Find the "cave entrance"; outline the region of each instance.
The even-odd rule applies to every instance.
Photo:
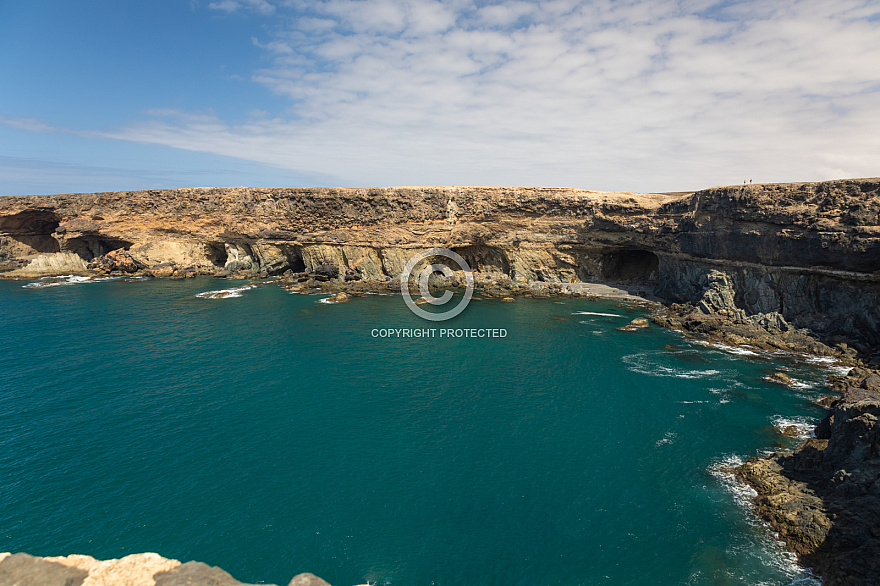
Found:
[[[656,280],[659,264],[659,259],[656,254],[647,250],[633,249],[629,249],[605,253],[601,261],[603,279],[616,282],[644,282]]]
[[[133,243],[122,239],[105,236],[84,235],[65,240],[64,245],[64,251],[74,253],[88,261],[102,256],[114,250],[121,249],[127,249],[131,247]]]
[[[300,247],[290,247],[285,250],[290,270],[295,273],[306,272],[306,265],[302,257]]]
[[[40,210],[26,210],[13,215],[0,217],[0,233],[4,233],[8,237],[38,253],[55,253],[60,251],[59,242],[52,236],[60,224],[61,217],[53,212]]]
[[[207,242],[205,248],[206,258],[216,267],[221,268],[225,266],[228,258],[228,254],[224,242]]]

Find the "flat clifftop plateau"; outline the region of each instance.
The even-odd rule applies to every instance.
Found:
[[[88,555],[72,555],[57,557],[37,557],[24,553],[9,554],[0,552],[0,584],[28,586],[88,586],[92,585],[111,586],[249,586],[238,581],[222,569],[194,561],[183,563],[177,560],[164,558],[154,553],[132,554],[120,559],[98,560]],[[327,582],[308,572],[293,577],[287,586],[330,586]]]

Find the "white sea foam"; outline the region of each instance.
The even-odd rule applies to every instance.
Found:
[[[809,418],[805,417],[795,417],[791,418],[777,415],[772,418],[772,424],[782,433],[793,428],[796,430],[796,437],[800,439],[806,439],[813,436],[813,431],[815,426],[815,422]]]
[[[626,317],[618,314],[607,313],[595,312],[579,311],[572,314],[573,315],[592,315],[597,316],[618,317]]]
[[[38,281],[26,284],[21,287],[25,288],[42,288],[100,282],[116,280],[120,277],[97,277],[68,275],[54,277],[44,277]]]
[[[655,443],[655,447],[658,447],[664,444],[669,444],[673,443],[677,436],[677,434],[673,432],[667,432],[664,437],[659,440]]]
[[[809,389],[813,389],[815,386],[815,384],[804,381],[797,379],[792,378],[791,387],[802,390]]]
[[[821,367],[832,372],[832,374],[846,376],[853,367],[841,365],[836,358],[832,357],[811,355],[802,357],[805,362]]]
[[[651,376],[691,379],[705,378],[719,374],[721,372],[715,369],[695,370],[690,370],[672,367],[661,364],[655,359],[660,357],[657,353],[640,353],[624,356],[622,360],[630,371]]]
[[[708,471],[731,496],[736,504],[749,513],[746,519],[750,525],[762,529],[763,537],[761,541],[766,549],[771,555],[771,559],[765,559],[764,563],[778,568],[788,575],[792,580],[789,586],[821,586],[821,581],[817,580],[810,572],[799,565],[796,555],[786,549],[778,534],[772,529],[768,523],[756,516],[754,505],[754,499],[758,494],[752,487],[736,478],[730,471],[744,463],[744,459],[739,456],[729,454],[722,457],[708,467]]]
[[[727,391],[723,389],[713,388],[709,388],[710,393],[719,397],[718,404],[727,404],[731,402],[731,400]]]
[[[243,292],[257,287],[257,284],[249,284],[238,287],[212,291],[203,292],[195,295],[196,297],[206,299],[221,299],[242,297]]]

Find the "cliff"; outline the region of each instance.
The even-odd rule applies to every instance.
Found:
[[[32,278],[50,275],[123,272],[176,278],[198,274],[249,276],[313,274],[322,266],[340,280],[393,280],[399,276],[407,259],[417,250],[437,246],[453,249],[466,259],[479,278],[506,279],[515,284],[597,282],[635,284],[669,302],[698,302],[709,286],[707,275],[715,269],[724,272],[732,283],[736,306],[749,314],[777,313],[797,328],[807,328],[832,345],[845,342],[868,354],[880,341],[880,178],[823,182],[718,187],[687,194],[644,194],[541,188],[421,187],[361,189],[290,189],[208,188],[0,198],[0,269],[4,277]]]

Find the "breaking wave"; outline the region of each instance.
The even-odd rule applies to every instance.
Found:
[[[702,370],[678,368],[665,365],[659,362],[660,354],[653,352],[633,354],[622,357],[622,361],[627,365],[627,369],[634,372],[651,376],[664,377],[671,377],[689,379],[694,379],[710,377],[719,374],[721,371],[714,369],[706,369]]]
[[[38,281],[26,284],[21,287],[26,288],[42,288],[99,282],[110,281],[119,279],[119,277],[97,277],[69,275],[54,277],[46,277]]]
[[[249,284],[238,287],[212,291],[203,292],[195,295],[195,297],[207,299],[216,299],[237,298],[242,296],[244,292],[257,287],[257,284]]]

